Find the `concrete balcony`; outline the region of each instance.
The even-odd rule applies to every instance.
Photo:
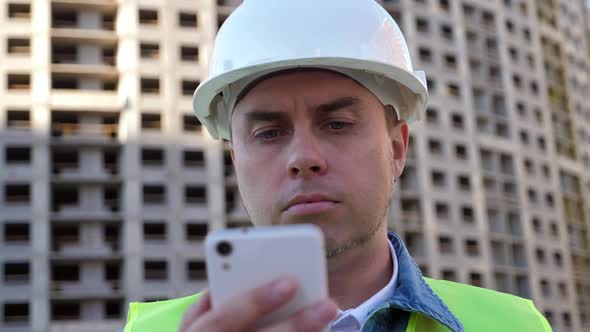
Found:
[[[489,62],[499,64],[500,59],[499,57],[499,53],[497,49],[490,49],[478,43],[478,44],[467,45],[467,50],[469,55],[473,57],[477,57],[484,58]]]
[[[13,259],[20,260],[18,259],[26,260],[30,259],[32,252],[32,245],[29,238],[29,240],[25,242],[7,242],[3,243],[2,249],[0,253],[0,258],[7,259]]]
[[[190,167],[190,168],[185,166],[182,171],[184,177],[188,179],[194,180],[198,182],[201,182],[206,183],[206,182],[208,178],[208,174],[206,169],[205,166],[201,165],[197,165],[194,167]],[[235,181],[232,185],[235,187],[236,186]]]
[[[13,322],[7,322],[2,325],[3,324],[0,324],[0,328],[1,328],[3,332],[27,332],[31,331],[29,323]],[[23,319],[30,318],[28,317],[23,317]]]
[[[118,112],[124,107],[124,102],[120,100],[116,91],[91,90],[71,89],[66,89],[62,90],[52,89],[50,97],[49,106],[54,109],[71,110],[78,110],[82,109],[90,111],[103,111]]]
[[[190,73],[197,78],[207,77],[207,71],[205,66],[200,64],[196,62],[192,63],[180,62],[176,71],[177,75],[180,77],[184,76],[186,73]],[[180,104],[183,110],[186,106],[192,106],[192,100],[188,102],[184,101]]]
[[[475,71],[471,69],[471,77],[472,83],[486,87],[486,89],[491,88],[498,90],[502,90],[503,84],[502,86],[502,81],[501,77],[493,78],[488,75],[482,70]]]
[[[90,184],[107,184],[120,182],[121,178],[117,175],[118,171],[117,165],[108,165],[101,171],[92,172],[84,171],[75,165],[67,164],[58,164],[54,163],[52,171],[53,172],[52,181],[54,183]]]
[[[32,65],[31,54],[10,54],[7,56],[3,57],[3,65],[12,70],[25,71],[30,69]]]
[[[516,195],[509,195],[497,192],[485,192],[485,198],[488,205],[496,207],[508,206],[513,207],[518,206],[518,199]]]
[[[143,203],[142,211],[142,215],[144,219],[148,218],[159,219],[163,219],[167,218],[168,212],[169,214],[170,209],[167,203],[157,204],[149,204]],[[187,216],[191,216],[190,212],[184,212],[183,214]]]
[[[404,224],[409,224],[416,223],[421,224],[422,221],[420,217],[420,212],[418,211],[402,211],[400,218],[404,220]]]
[[[417,183],[409,183],[411,184],[406,184],[398,187],[401,193],[404,197],[414,197],[419,195],[420,191],[420,189]]]
[[[2,298],[9,298],[13,300],[21,299],[26,301],[31,295],[32,284],[31,281],[21,281],[17,282],[13,281],[3,281],[2,290]]]
[[[15,180],[20,180],[27,181],[31,179],[32,177],[33,168],[32,165],[6,165],[2,170],[3,174],[0,178],[3,178]]]
[[[164,240],[154,241],[144,240],[142,248],[143,254],[152,258],[166,258],[168,254],[165,250],[170,246],[170,242]],[[190,248],[191,252],[197,250],[193,247]]]
[[[185,242],[185,244],[183,247],[183,252],[188,253],[190,253],[190,257],[192,258],[196,257],[197,258],[205,258],[205,237],[203,237],[202,240],[188,240],[191,242]],[[146,256],[148,256],[147,253]]]
[[[200,28],[198,29],[184,28],[178,30],[176,35],[178,40],[180,41],[184,41],[190,43],[199,43],[203,42],[203,35]],[[190,71],[193,72],[195,71]]]
[[[185,206],[182,212],[184,215],[191,216],[203,216],[204,219],[204,217],[209,215],[209,207],[205,204],[192,204],[188,205],[185,205]]]
[[[25,202],[5,202],[0,204],[0,209],[3,218],[7,220],[11,218],[15,218],[20,219],[25,218],[32,215],[32,208],[31,203]]]
[[[69,281],[52,281],[50,291],[52,299],[61,299],[100,298],[98,299],[117,297],[122,295],[123,293],[121,289],[122,283],[121,281],[103,281],[99,283],[91,282]]]
[[[410,218],[405,217],[405,215],[402,215],[402,224],[405,231],[423,231],[423,221],[415,216]]]
[[[96,145],[101,146],[116,145],[120,144],[117,138],[118,125],[114,124],[90,124],[68,123],[53,123],[51,127],[52,133],[52,143],[61,143],[79,145]]]
[[[116,33],[114,30],[100,29],[88,29],[75,26],[68,26],[64,25],[63,27],[53,27],[51,30],[51,36],[53,41],[60,42],[77,43],[81,44],[84,43],[88,44],[89,43],[102,46],[115,46],[118,41]]]
[[[51,65],[51,70],[53,74],[58,74],[64,76],[91,77],[95,78],[108,79],[116,79],[118,76],[118,72],[115,66],[109,63],[95,64],[66,63],[55,63]],[[110,62],[115,60],[106,60]]]
[[[138,102],[139,104],[139,108],[142,109],[160,109],[164,107],[163,104],[161,95],[156,93],[141,93],[141,96]]]
[[[25,100],[31,100],[32,98],[32,94],[30,88],[26,88],[28,89],[8,89],[3,92],[3,97],[2,95],[3,103],[6,105],[15,105],[22,104],[24,99]]]
[[[31,219],[33,214],[33,210],[30,203],[0,203],[0,211],[2,211],[2,217],[5,220],[9,220],[11,219],[16,220]]]
[[[115,244],[109,244],[105,243],[96,247],[92,247],[79,243],[62,243],[57,245],[57,250],[53,251],[52,255],[52,259],[81,259],[85,260],[100,259],[116,259],[120,258],[120,255]]]
[[[140,69],[142,74],[155,75],[156,75],[160,72],[161,68],[161,60],[159,59],[149,59],[141,58],[140,61]],[[186,71],[189,72],[191,71]]]
[[[154,298],[169,298],[173,293],[171,284],[167,281],[161,280],[163,281],[157,280],[144,280],[143,283],[144,296]]]
[[[29,19],[24,18],[22,19],[13,19],[9,20],[3,19],[3,32],[7,35],[32,35],[33,26]]]
[[[53,212],[51,218],[55,220],[76,220],[80,221],[93,220],[114,220],[120,217],[119,205],[114,202],[104,205],[104,208],[101,209],[91,210],[84,209],[79,206],[75,205],[64,205],[60,206],[57,210]]]
[[[476,17],[476,15],[471,15],[473,16],[464,16],[464,20],[465,26],[470,28],[476,30],[489,33],[496,34],[496,27],[494,23],[485,21],[479,17]]]
[[[88,9],[100,12],[109,12],[114,13],[117,8],[117,0],[52,0],[51,3],[53,8],[62,10],[67,9],[73,10]]]
[[[122,214],[118,213],[113,213],[109,215],[101,214],[86,215],[82,218],[78,218],[78,216],[74,215],[63,214],[57,213],[52,213],[50,216],[51,222],[55,222],[65,224],[73,224],[77,225],[82,224],[92,224],[101,223],[116,224],[122,222]]]

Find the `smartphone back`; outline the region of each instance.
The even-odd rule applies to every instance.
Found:
[[[206,252],[208,279],[213,308],[251,289],[271,281],[280,276],[291,275],[297,278],[300,284],[300,290],[292,301],[258,322],[253,328],[262,327],[288,316],[304,307],[327,298],[327,283],[325,253],[323,237],[320,229],[314,225],[287,225],[223,230],[210,233],[206,240]]]

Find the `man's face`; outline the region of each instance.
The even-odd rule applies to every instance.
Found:
[[[262,81],[249,91],[237,105],[232,116],[232,153],[239,187],[247,212],[255,225],[314,223],[324,231],[327,248],[339,252],[367,241],[384,225],[391,196],[394,176],[399,176],[403,168],[408,139],[408,127],[404,120],[387,127],[383,106],[371,92],[350,78],[329,71],[305,71],[278,74]]]

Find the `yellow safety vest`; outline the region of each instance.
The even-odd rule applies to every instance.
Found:
[[[465,332],[552,332],[550,325],[545,318],[535,307],[532,301],[512,295],[498,292],[491,290],[443,280],[424,278],[427,283],[457,317],[463,325]],[[170,300],[145,303],[134,302],[130,303],[127,323],[123,332],[150,332],[177,331],[183,314],[187,308],[199,298],[199,294]],[[409,317],[406,332],[449,332],[448,328],[432,318],[417,312],[412,312]]]

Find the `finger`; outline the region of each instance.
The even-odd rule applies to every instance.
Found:
[[[259,332],[317,332],[321,331],[329,325],[338,315],[338,306],[331,300],[325,300],[305,308],[294,314],[289,318],[258,331]]]
[[[245,330],[257,320],[276,309],[287,302],[294,297],[298,287],[296,279],[289,277],[284,277],[256,288],[242,295],[238,295],[230,301],[224,303],[203,315],[200,320],[191,325],[189,331],[241,331]]]
[[[188,326],[202,315],[211,309],[211,302],[209,292],[206,288],[201,294],[199,299],[188,308],[183,315],[183,317],[180,326],[179,331],[183,331],[187,330]]]

